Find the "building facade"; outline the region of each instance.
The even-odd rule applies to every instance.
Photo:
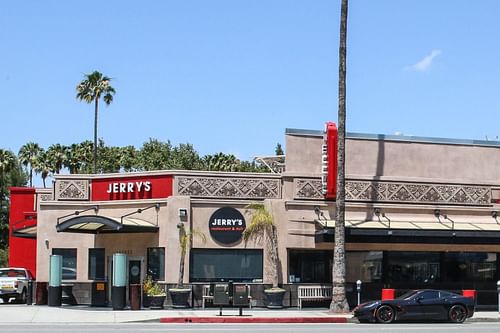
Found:
[[[136,173],[96,175],[56,175],[52,191],[38,190],[34,194],[36,225],[16,226],[15,237],[31,237],[36,244],[36,281],[48,281],[48,263],[50,254],[61,254],[63,258],[63,281],[74,285],[73,292],[79,303],[90,303],[93,281],[111,281],[111,258],[114,253],[126,253],[129,260],[129,283],[141,283],[147,275],[167,286],[174,286],[178,280],[180,256],[178,223],[204,234],[205,238],[193,237],[186,262],[184,282],[193,287],[192,306],[201,306],[202,285],[223,281],[245,282],[251,285],[252,300],[258,306],[264,305],[263,289],[271,283],[271,269],[266,248],[262,242],[243,242],[241,235],[252,214],[246,205],[257,202],[264,204],[274,217],[278,232],[279,278],[287,292],[284,305],[297,306],[297,286],[305,284],[330,284],[331,278],[335,201],[325,198],[323,180],[325,131],[286,130],[286,168],[281,174],[259,174],[185,171],[160,171]],[[350,304],[355,305],[354,284],[359,278],[363,283],[362,299],[378,299],[382,288],[408,289],[432,287],[459,291],[466,289],[478,289],[478,305],[486,307],[496,304],[496,281],[500,279],[500,222],[496,220],[500,202],[500,142],[491,142],[359,134],[349,133],[346,140],[346,217],[347,287]]]

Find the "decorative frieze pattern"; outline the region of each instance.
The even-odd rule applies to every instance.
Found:
[[[53,197],[52,194],[53,193],[42,193],[44,194],[39,194],[38,196],[40,201],[44,202],[45,201],[51,201]]]
[[[444,204],[481,205],[489,205],[491,201],[491,188],[487,186],[461,185],[445,184],[419,183],[393,182],[353,180],[346,180],[346,201],[369,202],[402,202],[411,203]],[[322,192],[322,183],[320,179],[308,179],[296,178],[294,181],[294,199],[307,199],[320,200],[324,199]]]
[[[346,181],[346,200],[351,201],[393,202],[423,203],[442,204],[488,205],[491,203],[491,189],[487,186],[459,185],[423,183],[386,182],[368,181]]]
[[[56,200],[89,200],[89,180],[71,180],[67,179],[65,180],[57,180],[55,186],[55,196]]]
[[[322,192],[322,183],[321,179],[308,179],[294,178],[294,186],[295,190],[294,199],[308,199],[321,200],[325,198]]]
[[[252,178],[208,177],[191,177],[177,176],[176,178],[178,195],[185,195],[195,197],[226,198],[243,199],[247,198],[254,199],[276,199],[280,198],[280,179]]]

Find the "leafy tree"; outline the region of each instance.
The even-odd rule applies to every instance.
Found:
[[[110,105],[113,100],[113,96],[115,93],[115,89],[110,84],[111,78],[108,77],[97,71],[93,72],[85,75],[85,79],[80,82],[76,88],[77,93],[76,98],[81,101],[84,101],[90,104],[90,103],[94,102],[95,108],[94,131],[94,135],[93,172],[96,173],[97,167],[97,147],[98,143],[97,141],[98,119],[98,106],[101,96],[106,105]]]
[[[27,176],[23,170],[16,157],[11,151],[0,149],[0,249],[5,249],[8,243],[9,227],[9,187],[14,186],[24,186],[27,182]]]
[[[164,142],[158,140],[150,138],[149,141],[144,143],[139,152],[139,165],[140,169],[147,171],[152,170],[162,170],[169,169],[171,156],[172,152],[172,146],[170,141]]]
[[[111,146],[106,146],[102,138],[99,142],[98,159],[97,168],[98,172],[103,173],[115,173],[120,172],[120,168],[121,150],[119,147]]]
[[[280,143],[277,143],[275,150],[275,155],[280,156],[280,155],[284,155],[284,152]]]
[[[135,148],[134,146],[128,145],[130,146],[121,147],[120,150],[120,158],[119,162],[121,170],[128,172],[135,171],[139,169],[138,160],[138,152]]]
[[[337,313],[348,312],[349,308],[346,296],[345,284],[346,280],[345,243],[345,145],[346,91],[346,56],[347,26],[348,0],[342,0],[341,5],[340,33],[339,44],[339,68],[338,113],[338,150],[337,183],[336,206],[335,237],[335,242],[333,256],[332,279],[332,301],[330,305],[330,311]]]
[[[8,265],[8,248],[4,249],[0,248],[0,268],[7,267]]]
[[[192,145],[188,143],[184,144],[179,144],[179,146],[173,148],[172,153],[172,164],[170,168],[180,170],[201,170],[203,167],[203,163],[199,155]]]
[[[33,165],[36,159],[44,150],[36,143],[32,142],[28,142],[20,148],[19,153],[19,160],[27,169],[29,165],[29,186],[32,187],[33,169]]]

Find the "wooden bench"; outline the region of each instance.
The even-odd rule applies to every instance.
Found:
[[[300,310],[302,307],[302,301],[328,300],[332,298],[332,286],[326,286],[313,285],[309,286],[298,286],[298,306]]]
[[[202,302],[202,309],[206,309],[205,308],[206,303],[213,303],[214,297],[214,296],[210,294],[210,285],[203,285]],[[252,297],[250,293],[251,292],[250,285],[247,285],[249,294],[248,298],[249,302],[249,307],[251,310],[252,306]]]

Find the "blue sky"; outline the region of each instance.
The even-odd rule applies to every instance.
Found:
[[[179,143],[190,142],[202,155],[219,152],[232,153],[243,159],[273,154],[277,142],[284,143],[284,128],[322,129],[325,121],[337,119],[338,41],[340,0],[268,0],[98,1],[21,1],[3,1],[0,7],[0,76],[1,116],[0,147],[17,152],[22,144],[33,140],[45,148],[54,143],[70,144],[93,138],[93,106],[75,100],[75,87],[85,74],[97,69],[110,77],[117,92],[112,106],[100,108],[99,135],[110,145],[139,147],[150,137]],[[429,0],[350,0],[348,38],[347,131],[354,132],[473,139],[493,139],[500,134],[498,119],[500,108],[500,0]]]

